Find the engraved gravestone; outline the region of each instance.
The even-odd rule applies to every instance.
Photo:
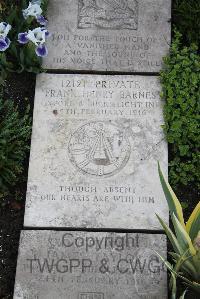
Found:
[[[171,29],[170,21],[171,13],[171,0],[67,0],[50,0],[48,9],[49,29],[52,34],[48,42],[49,48],[49,55],[44,61],[44,66],[48,69],[59,69],[80,70],[103,71],[138,72],[156,72],[160,71],[162,64],[162,57],[167,54],[169,48],[171,35],[170,31]]]
[[[33,299],[113,299],[167,299],[167,278],[166,269],[157,255],[156,251],[166,259],[166,239],[163,235],[111,233],[77,232],[64,231],[60,232],[50,231],[22,231],[21,236],[17,270],[15,288],[14,299],[20,299],[24,298]]]
[[[154,76],[117,76],[87,75],[63,75],[43,74],[38,76],[37,81],[35,98],[33,128],[25,217],[25,227],[78,227],[101,228],[142,229],[161,229],[155,214],[158,214],[168,222],[168,210],[159,179],[157,168],[157,161],[160,161],[163,170],[167,175],[167,145],[163,135],[162,125],[163,121],[162,108],[163,104],[160,98],[160,87],[158,78]]]

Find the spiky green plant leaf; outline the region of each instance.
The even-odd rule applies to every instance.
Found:
[[[179,244],[177,239],[173,232],[172,231],[162,219],[157,215],[157,217],[162,226],[165,231],[165,232],[171,243],[176,253],[179,253],[180,255],[184,253],[184,251]]]
[[[165,179],[160,167],[160,165],[158,162],[158,168],[160,179],[163,189],[167,202],[169,207],[170,213],[174,213],[179,220],[182,226],[185,228],[185,224],[184,220],[182,207],[179,201],[174,192],[169,184],[166,179]]]
[[[197,236],[200,230],[200,201],[197,205],[189,218],[188,222],[186,224],[186,229],[188,233],[189,234],[191,239],[194,240]]]
[[[186,289],[181,296],[180,299],[185,299],[185,296],[187,292],[187,289]]]
[[[173,212],[172,216],[172,220],[176,234],[176,235],[178,242],[182,249],[184,253],[189,249],[191,255],[195,255],[196,254],[196,250],[193,245],[192,240],[191,241],[190,237],[187,232],[183,227]]]

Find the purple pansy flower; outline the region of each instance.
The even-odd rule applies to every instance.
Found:
[[[38,16],[37,17],[37,21],[40,25],[45,26],[47,26],[48,21],[46,20],[44,16],[40,15]]]
[[[21,44],[25,44],[29,42],[29,40],[27,36],[29,34],[26,32],[22,33],[19,33],[18,36],[18,42]]]
[[[46,45],[45,47],[46,38],[50,35],[48,31],[45,27],[39,27],[32,30],[30,30],[26,33],[20,33],[18,36],[18,40],[21,44],[25,44],[30,41],[36,46],[35,51],[36,55],[40,57],[44,57],[48,55],[48,51]]]
[[[8,24],[5,22],[1,22],[0,25],[0,37],[6,38],[8,34],[11,29],[12,28],[10,24]]]
[[[11,28],[11,25],[10,25],[5,22],[1,22],[0,25],[0,52],[3,52],[9,48],[11,42],[9,38],[7,36]]]
[[[37,56],[42,57],[46,57],[48,55],[48,51],[47,47],[43,44],[39,45],[38,47],[36,47],[35,51],[37,55]]]
[[[0,37],[0,52],[3,52],[9,48],[11,42],[9,38],[5,37],[6,38]]]

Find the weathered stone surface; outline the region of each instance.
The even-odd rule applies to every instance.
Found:
[[[34,231],[22,231],[19,254],[15,287],[14,299],[110,299],[167,299],[167,279],[166,270],[156,254],[155,251],[166,258],[166,240],[164,235],[129,234],[82,232],[76,232]]]
[[[171,0],[67,0],[51,0],[49,3],[49,29],[52,35],[48,42],[49,48],[49,55],[44,61],[44,66],[49,69],[89,70],[94,71],[145,72],[158,72],[161,68],[162,62],[162,58],[168,51],[170,43],[171,33],[171,27],[170,23],[171,13]]]
[[[159,97],[160,87],[157,76],[128,76],[56,75],[44,74],[38,76],[37,81],[34,111],[33,129],[25,219],[25,226],[32,227],[77,227],[100,228],[149,229],[161,229],[155,214],[156,212],[168,222],[168,209],[160,183],[157,168],[157,161],[160,161],[163,171],[167,174],[167,147],[161,126],[163,122],[162,109],[162,102]]]

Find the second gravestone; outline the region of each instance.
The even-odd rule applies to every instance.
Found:
[[[167,174],[167,147],[161,126],[163,122],[162,109],[162,102],[159,96],[160,92],[160,87],[157,76],[129,76],[53,75],[44,74],[38,76],[37,81],[35,100],[33,128],[25,218],[25,226],[32,227],[72,227],[138,229],[161,229],[155,214],[159,214],[167,223],[168,219],[168,210],[159,179],[157,168],[157,161],[160,161],[163,171]]]
[[[75,232],[65,231],[61,232],[49,231],[22,231],[21,236],[15,287],[14,299],[167,299],[167,273],[162,262],[157,255],[156,251],[166,259],[166,238],[162,235],[132,234],[80,232]]]
[[[171,28],[170,22],[171,14],[171,0],[67,0],[50,0],[48,10],[49,30],[52,34],[48,42],[49,48],[49,54],[44,62],[44,66],[48,69],[60,69],[92,71],[148,72],[156,72],[160,71],[162,64],[162,58],[168,53],[171,36],[170,32]]]

